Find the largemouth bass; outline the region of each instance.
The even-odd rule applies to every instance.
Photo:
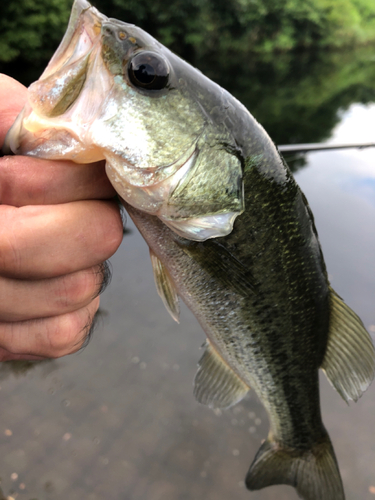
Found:
[[[69,159],[83,164],[105,159],[107,174],[149,247],[157,289],[172,317],[178,321],[180,296],[196,316],[207,335],[206,347],[194,382],[197,401],[215,408],[226,408],[240,401],[252,387],[269,413],[270,431],[251,465],[246,478],[247,488],[254,490],[276,484],[291,484],[304,500],[344,500],[344,492],[334,451],[321,419],[318,372],[321,367],[333,386],[346,401],[357,400],[372,381],[375,369],[373,344],[360,319],[330,287],[311,211],[293,176],[265,131],[242,105],[228,93],[175,55],[138,27],[106,17],[84,0],[76,0],[65,37],[40,79],[29,87],[28,102],[8,134],[5,147],[15,153],[51,159]]]

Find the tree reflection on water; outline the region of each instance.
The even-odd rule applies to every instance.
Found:
[[[276,144],[321,142],[329,137],[333,127],[340,121],[340,112],[356,101],[365,104],[375,100],[375,60],[373,46],[342,52],[289,53],[260,57],[235,54],[225,60],[220,60],[220,53],[207,62],[203,61],[198,67],[207,75],[225,88],[241,101],[264,127]]]

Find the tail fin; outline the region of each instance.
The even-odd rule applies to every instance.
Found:
[[[284,448],[279,444],[269,438],[261,446],[250,468],[246,478],[246,485],[249,490],[257,490],[271,485],[286,484],[295,487],[300,497],[305,500],[345,500],[342,482],[333,448],[327,433],[326,436],[310,450],[305,451],[289,448]]]

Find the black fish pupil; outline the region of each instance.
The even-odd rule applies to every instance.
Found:
[[[134,74],[138,81],[146,85],[152,83],[155,77],[155,71],[153,67],[149,64],[145,63],[147,64],[141,64],[133,70]]]
[[[164,57],[155,53],[147,51],[141,51],[143,52],[136,53],[127,66],[128,76],[131,83],[136,87],[143,90],[161,90],[167,87],[169,78],[169,65]]]

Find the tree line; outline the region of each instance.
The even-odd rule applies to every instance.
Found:
[[[262,54],[327,47],[340,48],[375,41],[375,0],[178,0],[93,0],[93,4],[105,14],[140,26],[174,51],[194,64],[213,53],[221,53],[224,58],[234,53],[252,52]],[[73,0],[17,0],[16,2],[2,1],[0,7],[0,63],[18,62],[22,64],[44,65],[56,48],[66,28]]]

